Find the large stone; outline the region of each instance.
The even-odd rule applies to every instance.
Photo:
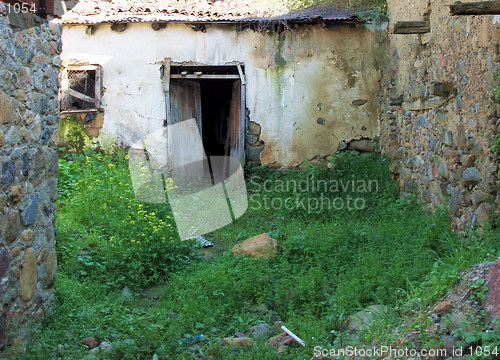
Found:
[[[26,242],[29,243],[33,240],[34,236],[34,234],[32,230],[30,229],[26,229],[28,230],[24,230],[21,234],[22,239]]]
[[[40,280],[44,288],[51,288],[54,284],[56,277],[57,263],[57,259],[55,250],[52,250],[47,257],[45,261],[42,266],[42,272],[40,276]]]
[[[247,149],[247,159],[250,161],[260,162],[260,155],[264,149],[264,144],[262,144],[258,142],[256,146],[249,146]]]
[[[37,219],[38,211],[39,195],[36,193],[29,195],[29,199],[27,205],[22,214],[23,224],[26,226],[31,225],[36,223]]]
[[[451,146],[453,145],[453,133],[450,131],[446,131],[442,133],[440,139],[444,145]]]
[[[488,198],[487,194],[483,192],[478,190],[479,191],[474,191],[471,196],[471,200],[473,204],[473,205],[477,206],[482,203]]]
[[[422,115],[417,117],[417,122],[421,127],[428,128],[429,126],[429,122],[426,115],[424,114]]]
[[[6,95],[2,92],[0,92],[0,124],[3,124],[8,123],[12,121],[13,113],[13,107],[11,99]]]
[[[473,167],[464,170],[462,177],[462,182],[464,186],[471,186],[475,185],[481,181],[481,177],[479,172],[477,168]]]
[[[20,133],[17,127],[16,126],[12,126],[5,135],[4,142],[7,144],[15,145],[19,143],[21,139]]]
[[[439,315],[441,314],[450,312],[452,308],[452,304],[448,301],[444,301],[440,302],[435,306],[433,312]]]
[[[466,149],[467,139],[465,128],[463,124],[461,123],[460,123],[457,128],[457,145],[462,149]]]
[[[33,248],[28,248],[25,252],[24,262],[22,270],[20,279],[21,283],[21,291],[20,296],[22,301],[27,302],[33,297],[36,287],[37,274],[36,273],[36,257],[35,252]]]
[[[417,99],[417,100],[410,102],[403,102],[402,106],[403,110],[414,111],[418,111],[422,110],[423,104],[421,99]]]
[[[234,346],[249,346],[253,344],[254,342],[254,340],[248,337],[243,337],[239,338],[224,338],[223,340],[226,344]]]
[[[461,192],[459,189],[453,189],[451,192],[450,200],[449,202],[451,213],[454,214],[456,213],[462,201],[462,197]]]
[[[480,224],[484,224],[489,221],[490,217],[490,213],[492,212],[492,206],[488,203],[482,203],[478,208],[476,212],[477,219]]]
[[[448,170],[446,162],[441,157],[437,156],[435,156],[434,159],[434,163],[436,167],[437,171],[437,174],[442,177],[447,178],[448,176]]]
[[[383,322],[389,318],[395,317],[394,311],[390,308],[386,306],[380,305],[371,305],[363,310],[356,313],[348,318],[345,326],[347,330],[358,331],[362,331],[369,330],[373,326],[378,323]]]
[[[16,168],[14,162],[9,160],[9,161],[4,162],[2,165],[2,170],[0,182],[1,183],[8,185],[12,183],[14,181],[15,177],[15,172]]]
[[[0,279],[4,277],[6,274],[9,267],[10,260],[9,259],[9,252],[4,246],[0,247]]]
[[[440,107],[444,105],[446,101],[446,99],[439,97],[433,97],[433,98],[426,100],[422,106],[422,110],[429,110]]]
[[[91,349],[95,348],[100,344],[92,337],[87,337],[83,339],[82,340],[82,344],[86,346]]]
[[[269,325],[264,322],[262,322],[254,326],[249,329],[251,336],[255,338],[263,336],[267,336],[271,334],[273,332]]]
[[[11,200],[15,203],[17,203],[22,200],[23,194],[22,188],[20,185],[16,185],[11,188],[10,196]]]
[[[248,133],[255,136],[259,137],[261,133],[261,126],[258,124],[252,121],[249,121],[248,124]]]
[[[278,253],[279,249],[278,242],[270,237],[269,235],[264,233],[250,238],[239,244],[234,245],[232,251],[233,255],[247,255],[258,258],[271,258],[275,257]]]
[[[493,318],[500,316],[500,257],[491,270],[487,278],[487,283],[486,283],[488,290],[485,296],[484,302],[484,306],[489,312]]]
[[[7,218],[6,232],[5,235],[7,243],[11,243],[15,241],[16,240],[20,230],[20,223],[19,214],[17,210],[11,210],[13,209],[9,210],[8,211],[6,216]]]
[[[259,138],[258,136],[250,134],[249,133],[246,137],[247,144],[251,146],[252,145],[256,144],[258,142]]]
[[[341,142],[340,142],[337,148],[338,151],[343,151],[347,149],[348,147],[347,143],[343,141]]]
[[[375,148],[374,144],[373,144],[372,140],[368,139],[362,139],[358,140],[354,140],[349,143],[349,149],[355,150],[363,152],[373,152]]]
[[[463,166],[466,168],[474,167],[475,159],[476,158],[472,155],[464,155],[460,157],[460,160]]]

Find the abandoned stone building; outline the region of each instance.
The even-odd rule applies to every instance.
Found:
[[[3,66],[0,72],[0,348],[7,342],[7,328],[14,332],[13,340],[24,338],[26,327],[51,307],[56,267],[54,244],[54,212],[57,193],[57,154],[54,140],[64,141],[64,128],[57,134],[60,113],[65,121],[74,117],[103,148],[116,144],[128,146],[167,125],[195,117],[208,156],[228,153],[243,161],[279,167],[295,167],[307,160],[319,162],[337,152],[348,149],[385,152],[393,161],[392,170],[404,194],[415,193],[431,208],[446,204],[455,228],[486,221],[500,204],[498,154],[491,146],[498,129],[498,102],[493,96],[499,62],[500,14],[453,10],[445,0],[388,1],[390,22],[378,25],[363,19],[358,13],[333,6],[324,6],[291,13],[279,13],[249,5],[249,1],[197,1],[131,2],[82,0],[59,20],[21,31],[10,24],[6,6],[0,1],[0,56]]]
[[[333,7],[322,7],[281,16],[267,17],[264,12],[251,8],[244,10],[222,1],[211,5],[188,1],[165,9],[107,3],[99,4],[98,15],[94,7],[79,3],[63,20],[63,91],[65,95],[63,109],[65,113],[80,112],[84,109],[96,111],[90,128],[100,128],[98,138],[102,144],[118,142],[129,145],[164,126],[167,95],[173,116],[167,122],[174,123],[194,117],[199,123],[207,155],[221,155],[227,137],[231,138],[231,155],[241,159],[277,166],[293,166],[316,156],[328,156],[335,151],[342,140],[377,137],[377,96],[381,74],[379,33],[369,28],[352,12]],[[85,71],[87,88],[80,91],[79,98],[74,96],[80,83],[71,78]],[[170,78],[163,81],[160,73]],[[169,83],[165,92],[164,82]]]

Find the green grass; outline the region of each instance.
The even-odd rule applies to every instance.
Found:
[[[423,308],[444,294],[462,270],[475,263],[498,256],[498,232],[492,228],[482,233],[470,232],[468,239],[451,232],[447,213],[443,210],[429,215],[414,198],[400,199],[388,169],[389,161],[379,155],[347,153],[335,158],[330,168],[315,166],[302,170],[272,171],[266,168],[246,169],[251,208],[237,221],[208,235],[215,244],[210,258],[204,260],[192,243],[179,241],[169,206],[145,204],[135,201],[124,154],[107,155],[90,151],[84,155],[67,157],[60,162],[60,194],[57,217],[57,242],[59,262],[55,311],[37,327],[32,342],[23,357],[27,359],[72,359],[93,358],[80,342],[82,338],[90,336],[113,343],[112,351],[99,355],[104,359],[153,359],[155,354],[160,359],[196,359],[195,355],[181,339],[203,334],[197,351],[206,359],[310,359],[315,345],[330,347],[345,343],[346,339],[341,331],[343,322],[349,315],[368,305],[381,304],[393,307],[403,314],[409,306]],[[232,336],[235,331],[245,331],[262,320],[272,325],[278,318],[307,342],[307,348],[291,347],[280,357],[260,339],[251,347],[236,350],[220,343],[220,338]],[[271,202],[291,198],[295,201],[318,199],[321,195],[332,198],[360,197],[366,206],[363,210],[327,209],[309,211],[301,207],[293,210],[259,207],[264,198]],[[267,260],[232,256],[229,251],[234,244],[265,231],[280,242],[280,256]],[[276,188],[280,182],[342,181],[377,181],[378,186],[370,192],[358,188],[335,192],[323,189],[300,192]],[[394,320],[363,335],[358,341],[386,344],[395,337],[391,330],[397,325]],[[156,301],[141,295],[142,290],[156,284],[160,299]],[[256,310],[263,303],[271,310],[265,316]],[[120,290],[126,285],[135,296],[125,297]]]

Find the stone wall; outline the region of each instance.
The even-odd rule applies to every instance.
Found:
[[[500,18],[492,16],[449,16],[448,0],[419,0],[411,1],[389,0],[390,21],[389,32],[397,21],[430,20],[431,32],[423,35],[403,35],[389,34],[387,58],[381,92],[380,116],[383,150],[395,160],[393,171],[399,179],[404,192],[417,191],[422,200],[434,208],[442,204],[447,205],[455,227],[462,229],[465,225],[485,221],[498,206],[500,199],[498,195],[498,155],[492,152],[490,143],[497,131],[499,107],[492,97],[495,80],[494,73],[498,66],[499,30]]]
[[[5,3],[0,2],[0,112],[0,350],[10,344],[20,344],[28,333],[29,325],[40,318],[50,309],[54,296],[53,288],[57,263],[55,249],[55,202],[57,195],[57,155],[52,136],[58,125],[58,79],[60,44],[60,26],[45,24],[22,31],[9,24]]]

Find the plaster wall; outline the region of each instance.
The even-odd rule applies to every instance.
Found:
[[[96,25],[94,34],[88,36],[83,25],[64,25],[62,64],[88,63],[101,65],[103,70],[103,88],[104,127],[99,137],[102,142],[116,141],[128,145],[161,128],[165,117],[165,102],[159,70],[163,59],[169,57],[174,62],[195,62],[208,65],[222,65],[232,62],[244,63],[247,82],[247,102],[248,120],[261,126],[260,143],[246,145],[250,147],[265,145],[259,160],[264,164],[279,166],[293,166],[317,156],[327,156],[335,152],[339,143],[361,137],[372,138],[378,135],[377,96],[381,74],[378,61],[381,49],[378,32],[364,27],[304,25],[281,32],[257,32],[249,29],[238,31],[234,24],[208,24],[206,32],[196,31],[182,23],[169,23],[165,29],[154,31],[149,23],[130,23],[124,32],[112,31],[109,24]],[[355,100],[367,100],[363,105],[352,105]]]

